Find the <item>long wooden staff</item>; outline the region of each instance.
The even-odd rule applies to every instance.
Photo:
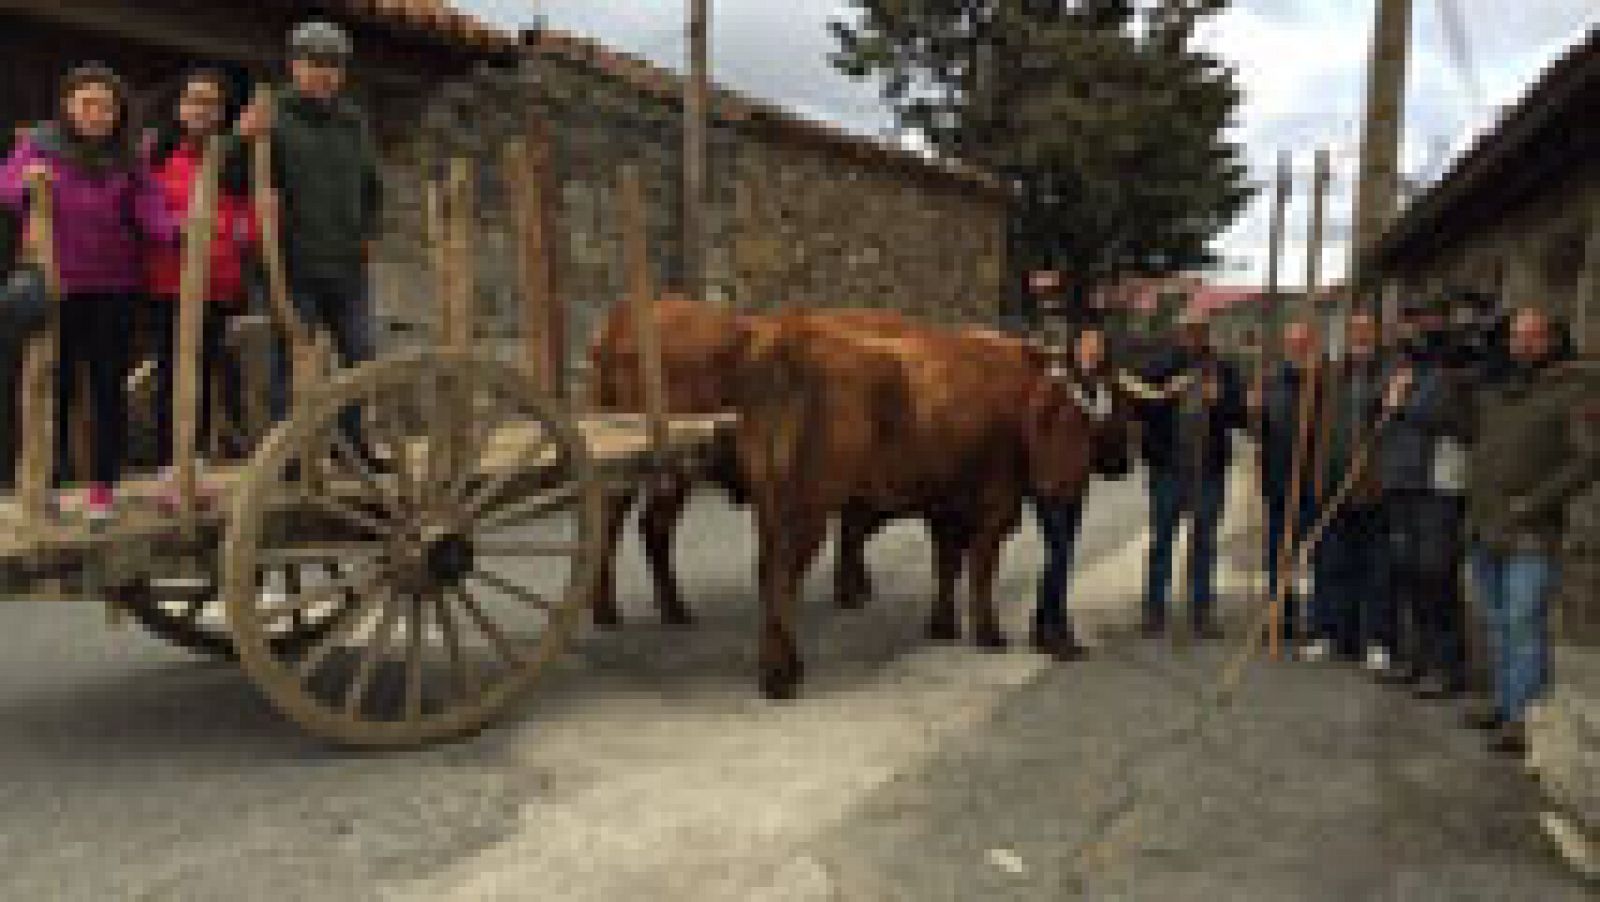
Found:
[[[1284,614],[1285,585],[1291,577],[1288,571],[1296,536],[1301,507],[1301,496],[1304,488],[1311,426],[1315,413],[1315,402],[1317,371],[1311,370],[1303,374],[1297,411],[1294,444],[1291,456],[1291,469],[1277,564],[1278,577],[1274,602],[1271,609],[1269,646],[1273,660],[1282,660],[1282,626]]]
[[[196,457],[202,350],[202,323],[215,229],[221,150],[220,138],[213,137],[206,142],[199,173],[191,190],[185,229],[178,315],[175,323],[173,417],[174,431],[172,447],[181,514],[187,529],[193,529],[196,504]]]
[[[255,138],[252,148],[252,191],[261,237],[261,252],[267,279],[270,308],[294,364],[292,380],[297,393],[309,387],[309,355],[314,337],[296,311],[291,300],[281,242],[280,223],[273,178],[272,140],[270,133]],[[271,86],[263,85],[257,89],[253,103],[269,110],[273,109],[274,97]]]
[[[23,513],[31,519],[48,514],[56,428],[55,381],[59,355],[59,311],[53,310],[45,327],[27,343],[20,376],[21,390],[18,421],[21,425],[16,482]],[[55,245],[53,192],[49,170],[39,169],[29,174],[30,207],[27,230],[29,251],[33,264],[40,270],[53,308],[59,305],[62,289]]]

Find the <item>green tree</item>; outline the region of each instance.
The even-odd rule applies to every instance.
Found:
[[[856,0],[854,17],[831,23],[840,46],[832,62],[850,76],[879,78],[902,126],[922,132],[940,154],[973,162],[1009,179],[1017,189],[1011,244],[1013,270],[1054,266],[1084,288],[1133,274],[1158,275],[1210,266],[1210,240],[1237,218],[1251,196],[1240,147],[1226,139],[1242,97],[1231,66],[1195,46],[1196,26],[1225,8],[1229,0],[1162,0],[1158,3],[1106,0]]]

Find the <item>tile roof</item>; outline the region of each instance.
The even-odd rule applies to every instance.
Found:
[[[682,91],[680,76],[643,59],[571,33],[550,29],[531,30],[520,37],[458,10],[447,0],[343,0],[342,5],[354,17],[390,26],[426,32],[472,52],[507,53],[523,46],[594,69],[664,102],[678,102]],[[725,122],[767,129],[786,138],[812,144],[862,160],[898,168],[967,186],[999,200],[1009,195],[1004,184],[990,174],[957,162],[935,160],[798,115],[778,106],[721,88],[713,89],[712,115]]]

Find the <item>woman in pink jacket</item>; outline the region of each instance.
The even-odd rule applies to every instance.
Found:
[[[29,176],[38,171],[49,174],[54,210],[54,247],[62,284],[56,456],[58,484],[69,467],[67,418],[81,369],[87,368],[91,419],[92,469],[85,511],[93,519],[109,517],[113,509],[113,487],[121,475],[127,434],[126,383],[133,309],[144,284],[144,243],[175,243],[179,223],[132,146],[127,88],[116,74],[104,66],[91,64],[74,69],[62,81],[58,120],[40,126],[23,137],[0,169],[0,204],[20,214],[27,212]]]

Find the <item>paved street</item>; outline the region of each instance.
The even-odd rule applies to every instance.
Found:
[[[864,612],[831,611],[825,571],[812,580],[804,643],[810,666],[802,699],[773,706],[755,696],[748,522],[712,496],[692,509],[682,543],[683,572],[702,624],[689,632],[651,623],[637,548],[627,548],[620,570],[630,625],[623,633],[587,635],[564,666],[503,726],[465,743],[420,752],[353,756],[310,742],[277,718],[229,666],[197,662],[132,632],[109,632],[93,607],[11,606],[0,639],[0,899],[988,899],[1119,898],[1158,899],[1577,899],[1582,895],[1532,837],[1530,797],[1518,771],[1488,757],[1446,710],[1429,709],[1333,668],[1256,668],[1236,710],[1199,723],[1195,694],[1220,668],[1221,648],[1169,649],[1128,635],[1141,565],[1143,503],[1134,483],[1097,487],[1076,601],[1103,646],[1083,665],[1051,665],[1032,655],[929,646],[921,637],[930,577],[920,527],[895,527],[871,548],[879,595]],[[999,592],[1018,640],[1041,554],[1030,527],[1009,548]]]

